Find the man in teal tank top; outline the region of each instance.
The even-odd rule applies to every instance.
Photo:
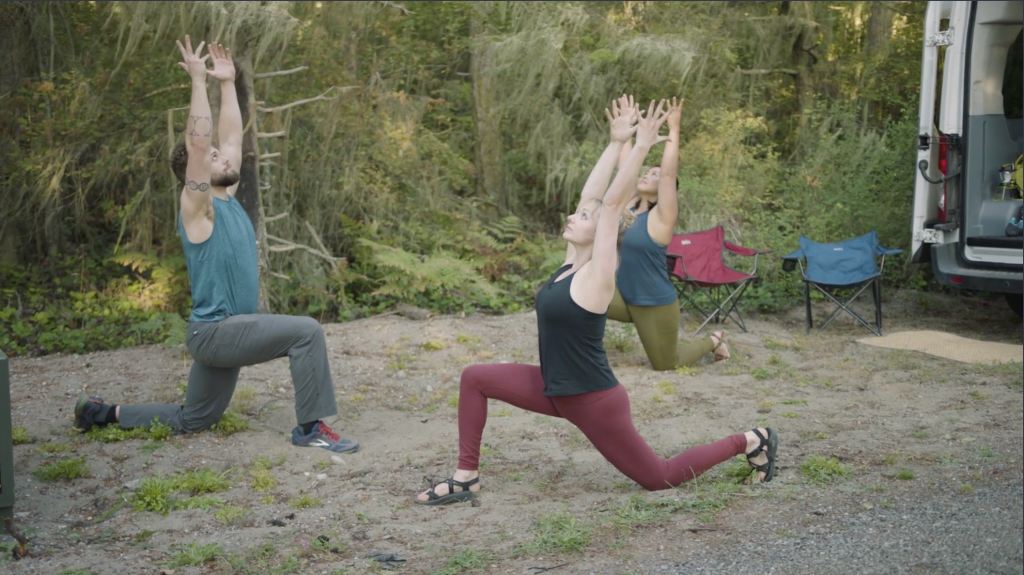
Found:
[[[242,158],[242,119],[234,84],[235,72],[230,50],[213,43],[201,58],[203,42],[193,51],[188,35],[184,45],[177,43],[184,60],[179,64],[192,78],[192,96],[184,142],[173,151],[171,165],[183,186],[178,224],[191,282],[193,307],[186,335],[186,345],[193,358],[184,405],[147,404],[117,405],[83,394],[75,408],[75,426],[85,431],[95,425],[118,423],[121,428],[145,427],[156,421],[185,433],[203,432],[220,420],[232,397],[241,368],[288,356],[295,390],[297,427],[292,432],[292,443],[298,446],[319,447],[338,453],[357,451],[358,443],[342,438],[321,420],[338,414],[322,326],[312,318],[257,313],[259,281],[256,241],[253,226],[244,208],[235,198]],[[207,75],[220,81],[221,107],[218,126],[220,149],[213,147],[213,121],[206,89]],[[213,70],[207,70],[206,61],[212,57]]]

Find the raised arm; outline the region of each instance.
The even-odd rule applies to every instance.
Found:
[[[220,81],[221,100],[218,127],[219,153],[229,161],[231,170],[237,171],[241,169],[243,128],[241,113],[234,82],[236,74],[230,49],[216,43],[211,43],[208,48],[209,54],[212,58],[213,70],[209,71],[208,75]],[[238,184],[228,187],[228,193],[233,196]]]
[[[648,232],[654,240],[661,244],[666,245],[670,242],[675,229],[679,211],[677,187],[678,163],[680,136],[680,120],[683,101],[673,98],[668,109],[667,122],[669,129],[668,139],[665,144],[660,167],[657,204],[654,209],[654,218],[648,218]]]
[[[631,106],[632,98],[624,95],[611,105],[611,109],[606,109],[605,114],[610,123],[611,135],[610,141],[593,169],[584,186],[578,206],[583,205],[591,201],[601,199],[607,188],[613,172],[623,144],[628,141],[635,130],[635,112]],[[571,243],[567,247],[565,262],[573,261],[575,254],[575,249]]]
[[[615,274],[618,262],[617,243],[620,217],[632,198],[629,193],[638,177],[639,172],[650,149],[655,145],[669,138],[658,136],[658,131],[667,119],[668,111],[664,109],[666,103],[663,99],[656,108],[652,100],[646,115],[638,122],[635,144],[620,170],[615,177],[603,198],[600,218],[598,219],[590,270],[588,274],[591,285],[595,285],[602,294],[606,291],[609,301],[614,290]]]
[[[209,159],[212,147],[213,128],[211,111],[206,90],[206,79],[207,73],[205,61],[209,56],[200,57],[205,42],[201,42],[193,52],[189,36],[185,35],[185,46],[179,41],[175,41],[184,60],[178,64],[191,76],[192,88],[189,116],[185,132],[185,141],[188,157],[182,198],[181,215],[186,225],[199,214],[207,212],[204,208],[211,202],[209,193],[211,177],[211,169]]]

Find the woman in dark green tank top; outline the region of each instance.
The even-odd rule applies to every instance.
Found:
[[[647,490],[660,490],[674,487],[737,455],[744,454],[762,482],[773,479],[779,438],[775,429],[760,428],[689,449],[667,460],[660,457],[638,433],[632,421],[628,393],[613,375],[602,343],[607,312],[615,290],[615,271],[618,265],[618,244],[633,217],[627,210],[629,183],[635,179],[650,147],[667,139],[658,136],[658,130],[665,120],[664,102],[655,110],[653,101],[645,118],[624,95],[607,115],[612,124],[612,140],[587,180],[577,212],[569,216],[563,236],[569,243],[564,264],[537,293],[537,313],[540,365],[498,364],[471,366],[462,372],[458,409],[460,462],[453,476],[418,495],[414,501],[423,505],[436,505],[472,499],[480,488],[479,469],[480,448],[490,398],[537,413],[564,418],[576,426],[614,467]],[[637,143],[608,187],[617,154],[635,130]]]
[[[632,209],[637,217],[637,224],[628,230],[622,242],[621,261],[616,280],[617,287],[607,315],[610,319],[634,324],[645,351],[654,369],[661,371],[696,363],[707,354],[713,352],[716,361],[728,359],[730,351],[723,340],[724,332],[720,331],[700,340],[679,344],[680,307],[677,295],[666,268],[666,252],[678,219],[678,183],[677,179],[682,101],[673,99],[668,115],[669,139],[666,143],[660,166],[652,167],[639,179],[631,193],[637,196]],[[619,158],[620,168],[631,149],[627,141]]]

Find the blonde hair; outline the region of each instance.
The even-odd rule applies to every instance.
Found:
[[[631,210],[627,209],[619,216],[618,231],[616,246],[617,252],[620,248],[625,234],[628,229],[633,226],[636,220],[636,215]],[[603,201],[599,198],[595,198],[590,201],[597,203],[599,207],[603,207]]]

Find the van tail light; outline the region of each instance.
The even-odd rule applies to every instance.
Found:
[[[948,172],[948,140],[945,136],[941,136],[939,140],[939,148],[938,169],[945,177]],[[938,219],[939,223],[947,223],[947,182],[942,182],[942,192],[938,204]]]

